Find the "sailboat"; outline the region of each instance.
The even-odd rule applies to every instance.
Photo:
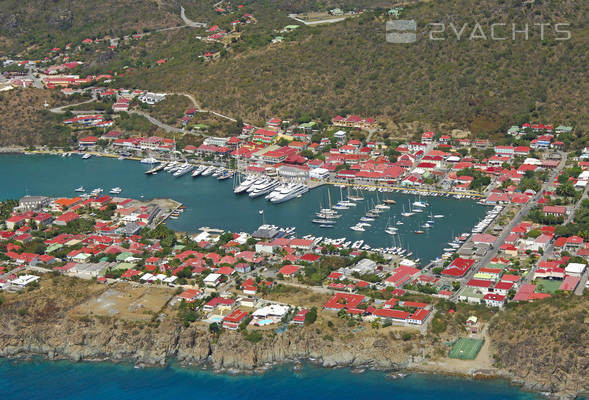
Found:
[[[359,195],[358,190],[359,189],[356,189],[356,194],[355,196],[348,194],[347,199],[353,201],[361,201],[365,199]]]
[[[416,207],[424,208],[427,207],[428,204],[425,202],[421,200],[421,196],[419,196],[418,200],[413,202],[413,206]]]
[[[349,200],[344,200],[343,195],[343,191],[341,185],[340,187],[340,200],[336,205],[338,209],[348,209],[351,207],[355,207],[358,205],[354,202]]]
[[[403,210],[401,214],[402,216],[407,217],[414,215],[414,213],[410,211],[405,211],[405,208],[403,204]],[[411,210],[410,207],[409,209]]]
[[[383,199],[382,202],[386,204],[396,204],[396,201],[393,199],[391,199],[387,197],[388,198]]]
[[[390,217],[388,221],[387,220],[387,225],[385,229],[385,233],[392,235],[396,235],[397,233],[397,228],[390,225]]]
[[[378,193],[377,191],[376,197],[376,201],[375,210],[383,210],[390,209],[390,206],[380,202],[379,200]]]

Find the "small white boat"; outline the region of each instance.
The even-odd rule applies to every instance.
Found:
[[[204,170],[201,174],[203,176],[208,176],[214,173],[216,169],[214,166],[209,166],[208,168]]]
[[[77,188],[76,187],[75,192],[85,192],[85,188],[82,186],[81,186]]]
[[[82,159],[89,159],[92,155],[89,153],[85,153],[82,157]]]
[[[120,194],[122,191],[123,190],[119,187],[115,187],[110,190],[110,194]]]
[[[140,162],[146,164],[155,164],[160,162],[156,159],[152,157],[148,157],[141,160]]]
[[[202,171],[203,173],[205,169],[206,171],[206,166],[202,165],[200,165],[193,171],[192,176],[192,177],[196,177],[202,174]]]
[[[363,232],[365,231],[364,227],[356,225],[352,226],[349,228],[355,231]]]

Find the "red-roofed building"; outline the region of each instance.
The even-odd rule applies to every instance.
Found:
[[[78,219],[79,215],[74,212],[67,212],[57,217],[53,222],[53,224],[61,226],[65,226],[68,223]]]
[[[483,300],[487,306],[493,307],[497,307],[502,308],[504,304],[505,300],[505,296],[500,294],[492,293],[488,293],[483,296]]]
[[[385,285],[390,286],[398,287],[402,285],[408,281],[412,277],[419,273],[420,271],[419,269],[408,266],[401,265],[393,271],[392,275],[385,279]]]
[[[337,293],[329,299],[324,305],[324,309],[336,311],[343,309],[349,310],[350,309],[357,309],[360,304],[364,301],[365,297],[362,295],[353,294],[345,293]]]
[[[386,320],[394,321],[399,322],[405,322],[411,313],[405,311],[385,308],[382,309],[377,309],[372,312],[373,315],[379,318]]]
[[[183,300],[188,303],[191,303],[197,300],[201,293],[199,290],[195,289],[187,289],[179,295],[178,296],[179,299]]]
[[[300,269],[300,267],[295,265],[284,265],[279,271],[279,273],[283,275],[286,278],[291,278],[295,276],[296,274]]]
[[[467,271],[471,268],[475,260],[462,258],[458,257],[458,258],[454,259],[451,264],[442,271],[443,275],[455,277],[461,277],[465,275]]]
[[[239,309],[237,309],[227,316],[223,318],[223,328],[231,330],[237,330],[241,322],[247,319],[248,313]]]
[[[411,323],[412,324],[422,325],[428,317],[430,315],[430,311],[422,308],[421,308],[417,310],[412,314],[407,317],[407,322]]]

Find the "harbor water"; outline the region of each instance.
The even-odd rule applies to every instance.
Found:
[[[335,186],[325,185],[314,189],[300,197],[281,204],[273,204],[261,197],[252,200],[246,194],[234,195],[232,179],[219,181],[211,176],[192,178],[190,174],[177,178],[163,171],[151,176],[143,173],[151,167],[136,161],[94,157],[84,160],[78,155],[67,157],[47,155],[0,155],[0,167],[2,174],[0,181],[0,199],[20,198],[25,195],[75,196],[74,189],[83,185],[88,191],[100,187],[107,193],[111,188],[118,187],[123,189],[120,196],[147,200],[153,198],[171,198],[182,203],[186,208],[179,218],[168,220],[168,226],[173,229],[192,233],[205,226],[230,230],[252,232],[263,222],[285,227],[294,226],[298,237],[310,234],[319,237],[340,238],[345,237],[351,241],[363,240],[372,247],[386,247],[401,246],[414,253],[413,258],[420,258],[423,264],[439,256],[450,241],[463,232],[469,232],[475,224],[483,218],[487,208],[472,200],[441,197],[422,197],[429,205],[424,212],[408,217],[402,217],[401,213],[417,200],[417,196],[394,193],[362,192],[363,199],[357,206],[340,212],[342,216],[333,228],[323,228],[312,222],[315,212],[329,204],[328,189],[334,205],[347,191]],[[356,224],[376,200],[377,196],[397,201],[363,232],[352,231],[349,227]],[[390,224],[398,228],[398,234],[392,237],[384,231]],[[432,215],[443,215],[443,218],[434,218],[435,222],[430,228],[422,228]],[[396,225],[396,221],[402,221],[404,225]],[[423,230],[424,234],[416,234],[417,230]]]

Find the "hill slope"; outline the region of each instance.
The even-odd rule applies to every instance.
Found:
[[[574,394],[589,390],[586,379],[589,372],[589,358],[586,353],[589,343],[587,320],[589,313],[589,303],[586,298],[561,294],[549,299],[534,303],[520,304],[496,316],[490,330],[490,336],[496,350],[496,359],[497,363],[523,382],[534,382],[544,384],[543,391],[556,391]]]
[[[583,98],[587,90],[586,69],[589,44],[589,29],[585,22],[589,17],[589,3],[579,0],[537,2],[526,6],[515,0],[505,2],[457,0],[450,2],[421,4],[404,11],[403,18],[415,18],[418,22],[418,41],[411,44],[393,44],[385,41],[385,12],[367,12],[362,17],[325,27],[300,27],[296,40],[274,45],[259,45],[277,34],[260,27],[243,33],[243,40],[227,56],[214,63],[204,64],[191,62],[192,53],[175,52],[173,43],[165,49],[167,54],[175,54],[175,61],[161,68],[136,75],[128,83],[148,82],[152,88],[190,88],[206,106],[248,119],[259,120],[278,114],[295,118],[304,115],[327,118],[339,113],[352,112],[374,116],[389,123],[403,121],[453,122],[460,127],[467,126],[477,132],[493,132],[510,124],[527,121],[575,123],[585,129],[589,120],[589,109]],[[522,34],[516,34],[516,40],[490,41],[490,25],[494,23],[517,23],[516,29],[522,29],[525,23],[529,24],[529,40],[524,40]],[[568,41],[557,41],[553,28],[547,28],[544,42],[540,38],[539,30],[533,23],[571,22],[572,39]],[[444,22],[447,26],[443,41],[428,40],[429,22]],[[486,33],[487,40],[467,40],[477,22]],[[467,23],[462,40],[456,40],[448,24],[453,21],[458,28]]]
[[[179,1],[133,0],[114,0],[92,1],[66,0],[30,0],[26,1],[12,0],[3,0],[0,4],[0,51],[9,52],[17,52],[29,48],[45,48],[49,46],[62,46],[67,42],[78,41],[87,37],[114,35],[177,25],[181,25]]]

